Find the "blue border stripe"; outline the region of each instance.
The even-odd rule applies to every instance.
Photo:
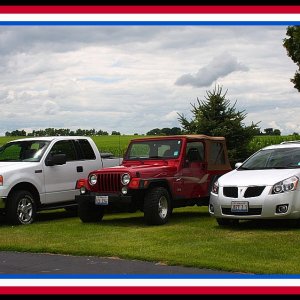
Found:
[[[151,275],[147,274],[129,274],[125,275],[115,274],[97,274],[93,275],[87,274],[21,274],[0,274],[0,280],[3,279],[253,279],[257,280],[264,279],[300,279],[300,275],[278,275],[274,274],[268,275],[260,275],[238,274],[221,275],[203,274],[192,274],[188,275],[174,274],[169,275],[164,274],[160,275],[155,274]]]
[[[133,26],[137,25],[146,26],[196,26],[207,25],[211,26],[213,25],[217,26],[226,25],[256,25],[254,26],[261,25],[265,26],[268,25],[272,26],[277,25],[285,26],[294,25],[300,25],[300,20],[296,21],[0,21],[0,26],[57,26],[121,26]]]

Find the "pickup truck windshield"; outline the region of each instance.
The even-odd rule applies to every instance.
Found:
[[[49,141],[42,141],[37,140],[33,141],[22,141],[10,142],[4,145],[0,149],[0,161],[4,162],[7,161],[26,162],[24,161],[32,162],[36,162],[40,161],[43,154],[47,148],[50,143]]]
[[[129,147],[127,152],[126,159],[129,160],[157,159],[165,159],[178,158],[180,154],[181,149],[182,141],[178,139],[174,140],[165,140],[161,139],[159,140],[137,141],[132,142]]]

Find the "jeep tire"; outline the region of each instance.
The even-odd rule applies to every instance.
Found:
[[[147,224],[152,225],[161,225],[167,223],[171,213],[171,204],[169,192],[165,188],[161,187],[154,187],[147,192],[145,197],[144,204],[144,217]]]
[[[78,215],[80,219],[83,223],[91,223],[101,221],[103,217],[104,213],[104,207],[102,206],[97,206],[94,204],[87,201],[81,200],[80,200],[78,204]]]

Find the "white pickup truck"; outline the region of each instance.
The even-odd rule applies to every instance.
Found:
[[[79,190],[76,190],[76,183],[78,179],[87,177],[91,171],[105,167],[120,165],[122,159],[113,157],[108,153],[101,155],[96,145],[92,139],[88,137],[74,136],[62,136],[58,137],[42,137],[18,139],[7,143],[0,148],[0,212],[5,215],[10,224],[31,224],[34,220],[38,211],[57,208],[76,209],[75,195],[79,194]]]

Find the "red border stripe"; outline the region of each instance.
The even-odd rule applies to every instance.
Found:
[[[9,295],[32,294],[52,294],[50,295],[60,294],[64,295],[69,294],[83,295],[92,294],[121,295],[128,294],[126,295],[141,294],[149,294],[153,295],[157,294],[180,295],[204,294],[215,295],[225,294],[230,295],[244,294],[259,295],[257,294],[266,295],[285,295],[289,294],[291,295],[300,294],[300,286],[285,287],[271,287],[267,286],[251,287],[240,286],[238,287],[222,287],[218,286],[204,287],[122,287],[118,286],[112,287],[80,287],[76,286],[62,287],[47,287],[43,286],[39,287],[22,287],[18,286],[16,287],[0,287],[0,294],[5,295]]]
[[[300,6],[252,6],[248,5],[242,6],[172,6],[132,6],[128,5],[122,6],[31,6],[0,6],[0,13],[7,14],[46,14],[91,14],[125,14],[141,14],[145,13],[150,14],[160,14],[164,13],[194,14],[226,14],[230,13],[235,14],[243,14],[247,13],[252,14],[267,14],[271,13],[280,14],[295,14],[300,13]]]

